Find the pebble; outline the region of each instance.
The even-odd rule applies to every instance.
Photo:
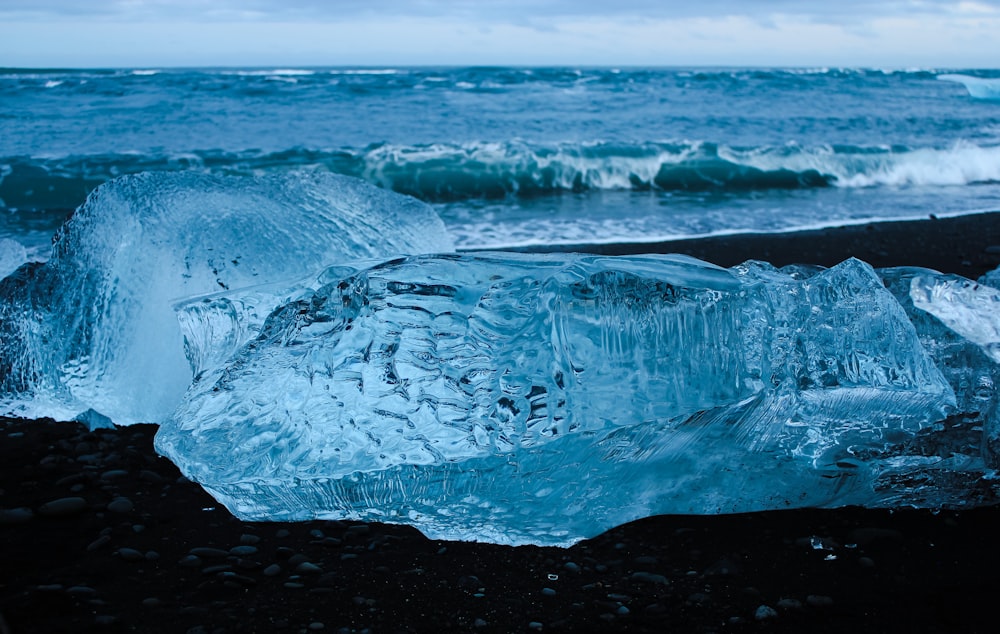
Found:
[[[240,543],[246,545],[254,545],[260,542],[260,537],[256,535],[250,534],[242,534],[240,537]]]
[[[667,585],[669,580],[663,575],[639,571],[641,572],[634,572],[630,577],[631,580],[635,581]]]
[[[325,624],[321,622],[313,622],[309,624],[308,628],[311,630],[316,631],[321,630],[325,628]]]
[[[754,614],[755,620],[760,621],[770,620],[777,617],[778,613],[772,608],[766,605],[760,605],[756,610]]]
[[[542,623],[537,621],[533,621],[528,623],[528,627],[529,629],[540,630],[544,627]]]
[[[781,598],[777,603],[777,607],[782,609],[789,610],[798,610],[802,608],[802,604],[799,600],[795,599],[785,598]]]
[[[541,593],[545,596],[555,596],[557,592],[553,589],[548,587],[544,587],[543,589],[542,587]]]
[[[229,556],[229,552],[221,549],[208,547],[197,547],[190,549],[189,554],[205,558],[225,558]]]
[[[306,561],[298,564],[295,568],[295,572],[302,574],[314,574],[322,572],[322,569],[318,566],[310,562]]]
[[[136,561],[143,560],[145,557],[142,552],[131,548],[122,547],[118,549],[117,553],[120,558],[126,561]]]
[[[225,580],[233,581],[243,586],[255,586],[257,582],[253,578],[230,571],[224,571],[220,573],[220,577]]]
[[[246,556],[255,554],[259,551],[255,546],[245,545],[239,545],[241,546],[236,546],[230,549],[230,553],[237,556]]]
[[[806,599],[807,604],[813,607],[829,607],[835,603],[831,597],[824,595],[808,595]]]
[[[285,529],[280,529],[275,532],[275,537],[281,539],[289,537],[291,534],[289,530]]]
[[[79,483],[86,479],[85,475],[81,473],[76,473],[64,477],[59,479],[55,483],[55,485],[60,487],[67,486]]]
[[[117,497],[107,504],[107,510],[114,513],[128,513],[132,511],[134,507],[133,503],[126,497]]]
[[[6,509],[0,509],[0,525],[10,525],[24,523],[29,521],[34,517],[34,513],[28,508],[20,507],[22,508]]]
[[[85,596],[92,596],[97,594],[97,590],[88,586],[79,586],[73,586],[66,589],[67,594],[71,594]]]
[[[38,510],[39,514],[48,517],[58,517],[74,515],[83,512],[87,507],[87,503],[85,499],[81,497],[65,497],[50,501],[40,506]]]
[[[113,469],[104,472],[100,474],[100,479],[104,481],[109,481],[122,478],[128,476],[128,471],[123,469]]]
[[[205,575],[209,575],[218,573],[231,571],[231,566],[227,564],[219,564],[217,565],[209,566],[202,569],[202,573]]]
[[[149,608],[153,608],[160,607],[163,603],[159,598],[153,597],[149,597],[144,599],[141,603],[144,607]]]
[[[281,567],[277,564],[271,564],[265,568],[262,572],[263,576],[272,577],[278,575],[281,571]]]
[[[149,470],[141,470],[138,475],[139,479],[146,482],[157,484],[165,482],[164,478],[157,473],[153,471]]]
[[[565,569],[571,572],[578,573],[581,569],[579,565],[571,561],[565,563],[564,566]]]
[[[200,557],[193,555],[188,555],[183,557],[179,560],[178,565],[191,568],[200,567],[202,564],[202,560]]]

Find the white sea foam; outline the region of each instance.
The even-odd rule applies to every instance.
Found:
[[[986,147],[960,141],[948,149],[920,148],[909,151],[894,151],[889,148],[857,148],[852,152],[839,152],[828,146],[812,148],[787,148],[783,151],[775,148],[760,148],[744,151],[720,148],[719,156],[731,162],[750,166],[767,171],[785,169],[801,172],[812,170],[835,178],[834,185],[842,187],[905,186],[942,186],[1000,182],[1000,146]]]
[[[304,76],[315,75],[317,71],[302,69],[282,69],[263,70],[258,69],[254,70],[223,71],[221,74],[228,75],[233,75],[251,77],[291,76]]]
[[[404,74],[404,71],[397,69],[332,69],[330,70],[324,71],[329,74],[352,75],[389,75]]]

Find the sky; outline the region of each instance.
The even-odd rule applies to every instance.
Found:
[[[1000,68],[1000,0],[505,0],[0,0],[0,67],[348,66],[457,65],[697,66],[856,66],[886,68]]]

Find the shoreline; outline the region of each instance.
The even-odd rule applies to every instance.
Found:
[[[656,516],[621,526],[570,548],[512,547],[431,540],[409,527],[349,522],[253,523],[239,521],[152,449],[153,425],[87,430],[82,424],[0,417],[0,634],[27,632],[528,632],[664,632],[840,632],[844,631],[993,632],[1000,551],[993,545],[1000,528],[1000,505],[968,510],[805,509],[719,516]],[[1000,212],[920,221],[897,221],[784,234],[744,234],[650,244],[595,245],[544,249],[618,255],[657,252],[684,253],[726,267],[751,259],[830,266],[852,256],[876,266],[922,266],[975,279],[1000,265]]]
[[[654,242],[624,242],[601,244],[576,244],[514,247],[500,250],[527,253],[555,252],[560,253],[578,252],[602,255],[634,255],[650,253],[677,253],[692,256],[727,268],[749,260],[764,260],[779,267],[791,264],[813,264],[830,267],[854,256],[877,268],[900,266],[919,266],[975,279],[1000,266],[1000,211],[988,212],[919,220],[895,220],[777,233],[741,233]]]

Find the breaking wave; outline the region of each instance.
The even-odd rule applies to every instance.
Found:
[[[507,199],[608,190],[747,193],[756,191],[840,187],[960,186],[1000,182],[1000,146],[982,146],[964,142],[947,148],[924,148],[836,145],[814,147],[786,146],[740,148],[706,142],[591,143],[542,146],[518,142],[494,143],[407,145],[376,144],[362,149],[317,150],[297,148],[277,153],[205,151],[174,155],[116,154],[54,158],[12,157],[0,160],[0,206],[19,209],[71,209],[81,204],[89,190],[118,175],[146,171],[196,171],[213,174],[252,175],[307,169],[358,176],[376,185],[431,202],[451,202],[476,199]]]

